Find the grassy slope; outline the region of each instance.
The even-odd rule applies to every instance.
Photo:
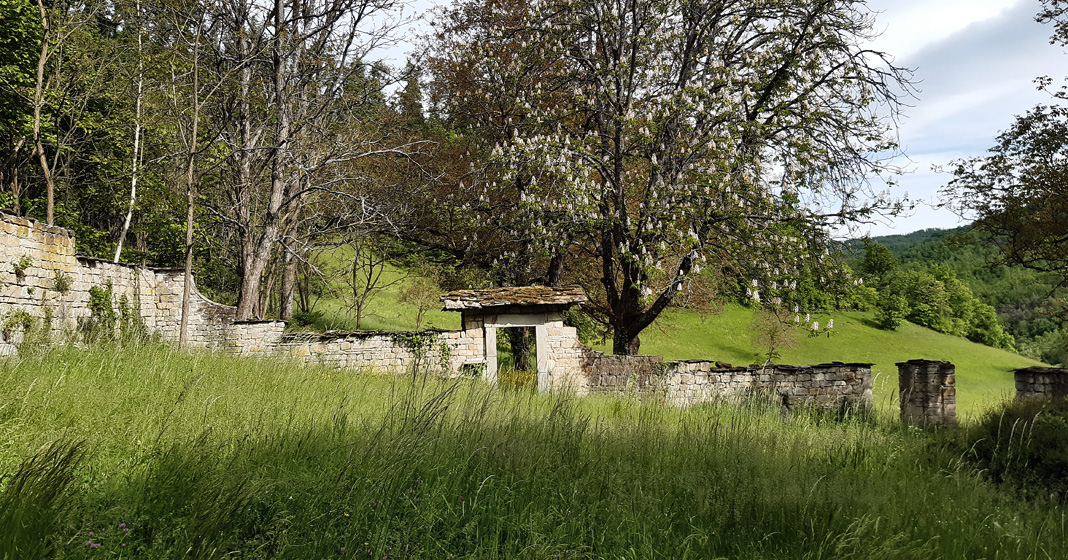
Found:
[[[821,325],[829,318],[836,320],[832,336],[801,337],[798,347],[782,350],[778,362],[789,364],[813,364],[833,361],[874,363],[875,397],[880,406],[889,406],[897,391],[897,363],[913,359],[949,360],[956,365],[958,389],[958,412],[965,417],[973,417],[982,410],[1013,394],[1014,389],[1011,369],[1039,365],[1036,361],[1008,352],[973,343],[965,339],[941,334],[907,322],[894,332],[881,330],[873,326],[870,313],[848,312],[821,318]],[[728,305],[721,314],[704,317],[689,310],[672,310],[642,335],[642,353],[663,355],[668,360],[691,359],[721,360],[736,365],[763,362],[761,351],[750,344],[750,328],[753,312],[741,306]]]
[[[413,305],[397,301],[404,282],[404,272],[393,266],[387,266],[381,277],[380,285],[386,286],[372,295],[367,312],[363,318],[361,328],[365,330],[414,330],[416,324],[417,308]],[[316,322],[315,327],[325,330],[354,330],[356,323],[355,313],[351,305],[351,290],[341,275],[340,268],[351,262],[352,248],[347,245],[320,253],[319,257],[321,264],[333,278],[332,284],[336,292],[317,300],[314,310],[323,312],[323,320]],[[423,321],[423,328],[434,328],[457,331],[460,327],[460,314],[453,312],[443,312],[439,306],[426,311]]]
[[[913,359],[945,360],[956,364],[958,385],[958,414],[968,419],[1013,394],[1012,369],[1035,365],[1039,362],[1008,352],[973,343],[965,339],[941,334],[907,322],[894,332],[877,329],[872,322],[870,313],[849,312],[816,318],[824,325],[829,317],[836,321],[831,337],[801,337],[799,347],[782,349],[779,364],[813,364],[833,361],[874,363],[876,401],[881,407],[892,408],[897,388],[896,363]],[[642,334],[642,354],[663,355],[668,360],[697,359],[725,361],[736,365],[763,362],[762,351],[752,346],[750,340],[751,309],[729,304],[721,314],[704,316],[684,309],[671,309]],[[414,306],[396,301],[402,283],[401,279],[375,296],[363,325],[364,330],[405,330],[414,328],[416,311]],[[339,299],[326,297],[319,302],[317,309],[323,311],[326,319],[317,326],[342,330],[355,328],[354,316]],[[459,314],[435,309],[426,314],[425,326],[450,330],[459,328]],[[327,258],[340,263],[351,254],[347,248],[340,248]],[[401,278],[403,273],[391,267],[383,276],[387,283]],[[596,349],[607,352],[611,348],[597,344]]]

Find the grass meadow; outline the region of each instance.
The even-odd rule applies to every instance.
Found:
[[[941,433],[904,428],[879,415],[840,419],[804,413],[787,418],[760,402],[711,404],[678,411],[657,402],[543,395],[411,372],[403,377],[302,367],[282,360],[259,361],[177,351],[167,347],[110,347],[91,349],[55,348],[0,361],[0,558],[902,558],[1065,558],[1068,546],[1063,508],[1040,501],[1023,501],[985,482]]]
[[[778,364],[808,365],[836,361],[873,363],[873,380],[876,405],[886,412],[896,410],[897,376],[896,363],[914,359],[944,360],[956,365],[958,392],[958,416],[972,420],[1014,395],[1013,369],[1043,364],[1014,353],[974,343],[963,338],[946,335],[906,322],[895,331],[884,331],[875,326],[872,312],[846,311],[812,317],[823,325],[833,318],[836,328],[815,338],[800,332],[797,346],[779,349]],[[739,365],[764,362],[767,349],[752,345],[753,308],[727,303],[719,313],[699,313],[688,309],[670,308],[641,335],[641,354],[663,355],[666,360],[717,360]],[[407,281],[403,270],[387,264],[381,278],[383,289],[372,296],[361,328],[367,330],[410,330],[415,328],[416,307],[398,300],[398,294]],[[332,290],[316,301],[316,309],[322,315],[311,328],[345,330],[355,329],[355,316],[344,295],[347,288],[338,271],[352,258],[352,247],[341,247],[319,255],[327,270],[333,270]],[[460,328],[460,314],[435,307],[426,313],[423,327],[455,330]],[[609,340],[592,346],[606,353],[612,352]]]

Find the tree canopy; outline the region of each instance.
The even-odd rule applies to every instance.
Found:
[[[687,0],[548,0],[509,4],[508,18],[492,18],[501,1],[467,3],[448,13],[450,25],[437,36],[434,53],[469,84],[446,101],[445,112],[476,104],[497,109],[507,134],[492,151],[483,173],[471,176],[483,190],[479,200],[512,199],[514,235],[547,255],[567,254],[597,271],[586,290],[595,295],[595,309],[613,329],[615,353],[632,353],[638,349],[639,336],[705,266],[744,279],[755,299],[794,285],[822,251],[828,226],[860,220],[893,205],[866,190],[866,176],[889,169],[879,156],[894,146],[886,116],[896,113],[899,91],[908,89],[907,73],[882,54],[862,47],[872,36],[873,16],[861,2],[836,0],[695,2]]]

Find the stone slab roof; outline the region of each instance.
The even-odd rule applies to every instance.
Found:
[[[580,286],[559,287],[527,286],[525,287],[511,287],[476,290],[460,290],[444,294],[440,297],[445,309],[454,311],[521,306],[526,307],[548,306],[555,307],[587,303],[588,299]]]

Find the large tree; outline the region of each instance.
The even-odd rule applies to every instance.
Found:
[[[454,34],[450,48],[466,54],[466,74],[489,82],[500,75],[523,77],[522,87],[506,92],[524,117],[520,123],[492,154],[501,176],[486,178],[484,200],[524,179],[518,202],[525,219],[512,220],[548,254],[559,253],[562,243],[575,243],[595,264],[598,286],[586,286],[595,296],[595,307],[614,331],[614,353],[637,353],[640,332],[654,321],[705,263],[745,280],[752,298],[790,286],[820,253],[830,226],[864,219],[886,202],[868,189],[865,177],[889,168],[879,156],[894,148],[888,118],[897,114],[899,93],[908,91],[907,74],[881,53],[867,49],[875,17],[859,0],[609,0],[536,0],[523,3],[523,20],[483,18],[479,34]],[[487,105],[502,100],[500,87],[476,89]],[[519,61],[545,61],[537,74],[522,69]],[[484,10],[495,10],[499,2],[485,2]],[[502,57],[499,44],[514,44]]]
[[[974,225],[999,247],[1004,261],[1036,270],[1054,272],[1061,278],[1061,286],[1068,282],[1068,152],[1068,107],[1040,105],[1028,111],[997,137],[997,142],[987,155],[956,161],[953,170],[955,177],[943,192],[951,197],[955,206],[964,216],[975,220]]]

